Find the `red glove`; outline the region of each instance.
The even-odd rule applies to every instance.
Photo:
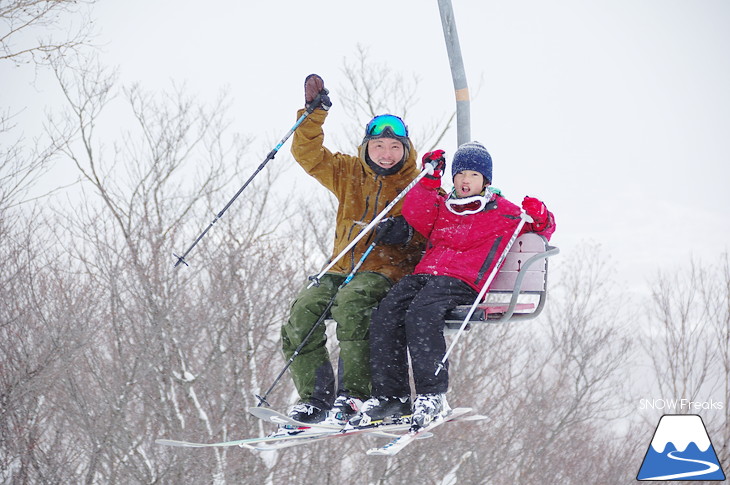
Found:
[[[526,196],[522,202],[522,207],[525,211],[533,220],[533,227],[538,230],[542,230],[547,226],[549,215],[546,205],[543,202],[536,198]]]
[[[433,175],[425,175],[420,181],[426,188],[438,189],[441,185],[441,179],[446,162],[444,156],[445,152],[442,150],[434,150],[436,151],[427,152],[422,158],[422,169],[426,168],[427,164],[434,165]]]

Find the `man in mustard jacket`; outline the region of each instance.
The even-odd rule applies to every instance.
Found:
[[[387,233],[383,225],[377,227],[385,233],[349,284],[339,288],[373,240],[375,233],[365,236],[319,280],[319,285],[303,289],[292,304],[289,318],[282,328],[283,353],[289,360],[334,297],[330,313],[337,324],[336,335],[341,347],[337,381],[326,346],[325,326],[320,325],[292,362],[290,369],[300,400],[288,414],[296,420],[311,423],[320,422],[330,416],[343,423],[357,412],[362,401],[370,396],[369,327],[371,313],[395,282],[413,270],[422,253],[424,239],[414,233],[401,214],[401,201],[391,210]],[[321,103],[300,125],[293,135],[292,154],[305,171],[335,195],[338,201],[333,259],[356,237],[364,226],[368,224],[418,176],[417,155],[408,136],[407,128],[401,119],[392,115],[378,115],[367,124],[365,136],[356,156],[340,153],[333,153],[323,146],[323,126],[330,104],[322,78],[313,74],[305,79],[305,102],[307,107],[316,99]]]

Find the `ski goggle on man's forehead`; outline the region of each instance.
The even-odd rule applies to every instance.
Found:
[[[394,135],[400,137],[408,137],[408,129],[402,119],[394,115],[387,114],[385,115],[381,115],[374,118],[370,121],[366,127],[366,136],[378,136],[389,131]]]

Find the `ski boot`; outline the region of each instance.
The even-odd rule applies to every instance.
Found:
[[[396,419],[410,414],[410,397],[373,397],[364,402],[359,413],[351,418],[348,424],[355,427],[369,425],[375,422],[388,420],[390,418]]]
[[[309,424],[315,424],[324,421],[327,417],[328,411],[320,408],[310,403],[299,403],[292,407],[288,414],[289,417],[298,422]]]
[[[363,401],[359,399],[345,395],[339,395],[336,399],[330,412],[327,421],[335,424],[344,425],[353,417],[358,414],[363,404]]]
[[[412,418],[412,429],[418,429],[427,426],[433,421],[444,417],[449,414],[451,409],[447,402],[445,394],[418,394],[414,402]]]

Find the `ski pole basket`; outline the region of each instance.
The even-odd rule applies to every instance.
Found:
[[[540,314],[546,302],[547,290],[548,258],[559,253],[559,248],[549,245],[544,237],[535,233],[526,233],[517,238],[507,255],[502,266],[495,277],[483,302],[478,305],[466,328],[468,330],[472,323],[504,323],[513,321],[534,319]],[[459,329],[472,305],[461,305],[447,313],[445,320],[445,334],[452,333]]]

